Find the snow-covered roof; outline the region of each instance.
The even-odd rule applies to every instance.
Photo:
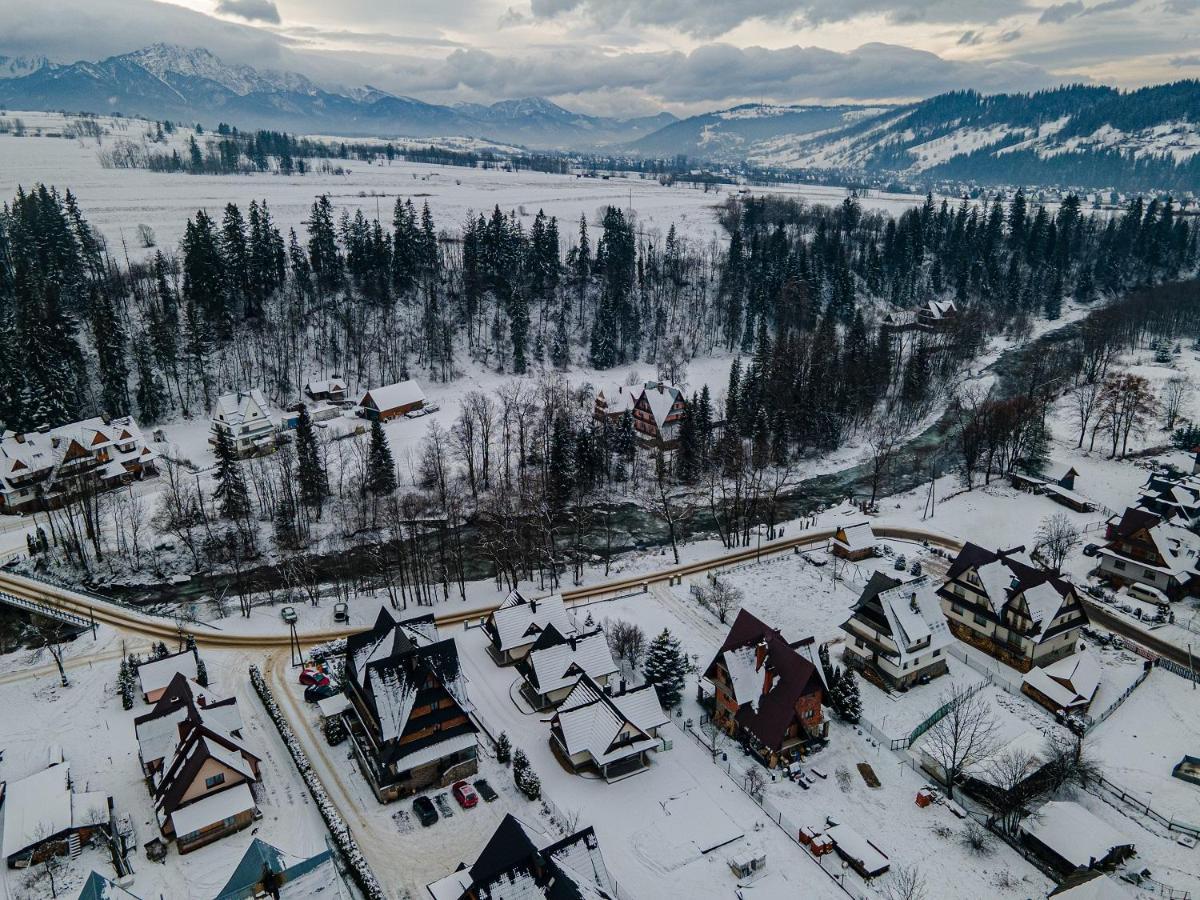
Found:
[[[170,818],[177,838],[185,836],[214,824],[254,809],[255,802],[248,784],[242,782],[233,787],[206,796],[175,811]]]
[[[408,678],[408,673],[397,667],[373,667],[366,670],[369,683],[375,702],[381,730],[381,739],[385,741],[398,739],[404,730],[412,711],[420,685]]]
[[[1012,573],[1004,563],[1004,559],[997,559],[977,568],[977,573],[994,612],[999,616],[1008,600],[1008,592],[1013,580]]]
[[[924,578],[879,593],[878,598],[890,626],[901,664],[918,655],[924,655],[949,646],[955,640],[941,607],[934,583]]]
[[[1088,704],[1097,691],[1101,678],[1100,668],[1094,657],[1085,650],[1042,667],[1034,668],[1024,676],[1023,682],[1036,690],[1064,709]]]
[[[195,680],[198,674],[196,654],[190,650],[185,651],[143,663],[138,668],[138,676],[141,692],[145,695],[166,688],[177,673],[182,673],[188,680]]]
[[[1200,536],[1183,527],[1164,521],[1148,530],[1158,552],[1165,562],[1167,568],[1175,575],[1195,571],[1200,558]]]
[[[876,544],[876,538],[869,522],[863,522],[839,528],[835,535],[834,542],[843,546],[852,553],[873,548]]]
[[[425,396],[421,387],[414,379],[370,389],[364,394],[361,405],[365,406],[368,396],[374,403],[375,407],[379,410],[384,411],[413,404],[424,403]]]
[[[1024,831],[1075,867],[1090,867],[1094,861],[1103,860],[1115,847],[1132,846],[1133,842],[1128,836],[1078,803],[1071,801],[1049,801],[1023,827]]]
[[[148,463],[157,458],[157,453],[146,444],[142,431],[132,417],[108,419],[98,416],[43,431],[20,433],[5,431],[0,442],[0,489],[11,490],[16,487],[9,481],[36,480],[51,476],[73,448],[75,453],[93,455],[102,451],[107,451],[111,463],[121,464],[122,470],[127,463]],[[122,472],[113,470],[118,476]]]
[[[729,675],[734,698],[739,706],[749,703],[756,712],[763,693],[764,676],[759,673],[756,658],[757,654],[755,646],[744,646],[725,651],[723,655],[724,662]]]
[[[1034,623],[1046,626],[1055,618],[1063,604],[1063,598],[1050,582],[1046,581],[1024,590],[1024,598],[1031,617]]]
[[[165,759],[173,754],[180,741],[179,726],[192,712],[193,706],[182,705],[160,716],[135,723],[135,732],[141,760],[148,765],[156,761]],[[237,702],[212,705],[219,698],[209,695],[210,705],[205,707],[195,704],[194,709],[203,725],[224,735],[230,735],[241,730],[243,726]]]
[[[140,900],[140,899],[111,880],[92,870],[76,900]]]
[[[869,875],[875,875],[886,871],[890,864],[888,856],[870,841],[848,825],[840,824],[827,829],[826,833],[834,842],[836,848],[841,855],[852,860]]]
[[[645,685],[614,697],[608,696],[586,677],[582,678],[561,705],[554,719],[558,724],[567,753],[572,756],[586,751],[599,765],[633,755],[656,745],[659,741],[649,732],[669,721],[652,686]],[[614,744],[623,733],[631,733],[632,740],[613,748]]]
[[[3,804],[3,858],[8,858],[49,838],[74,828],[105,822],[108,818],[108,795],[101,792],[71,793],[69,763],[57,763],[25,777],[8,783]]]
[[[678,388],[664,382],[647,382],[642,393],[658,428],[662,428],[675,403],[681,395]]]
[[[566,612],[562,596],[557,594],[544,598],[527,601],[521,598],[510,605],[502,605],[494,611],[491,618],[499,648],[503,652],[534,643],[546,626],[552,624],[563,636],[573,635],[576,631]]]
[[[331,718],[345,711],[351,704],[349,697],[344,693],[340,693],[333,696],[319,699],[317,704],[322,718]]]
[[[1133,893],[1105,873],[1094,869],[1076,876],[1070,877],[1048,896],[1054,900],[1131,900]]]
[[[476,746],[477,738],[475,730],[467,733],[459,734],[425,747],[401,757],[403,768],[408,769],[414,769],[443,758],[466,750]]]
[[[342,391],[343,392],[347,389],[347,385],[344,379],[334,377],[326,380],[309,381],[305,387],[309,393],[314,395],[318,394]]]
[[[629,386],[613,384],[604,384],[597,389],[596,398],[604,404],[605,410],[609,415],[615,415],[630,411],[644,390],[643,386]]]
[[[598,630],[589,634],[548,647],[531,651],[528,658],[537,689],[543,694],[573,684],[582,672],[596,680],[616,672],[618,668],[612,657],[605,635]]]
[[[270,407],[261,391],[255,388],[248,391],[241,391],[226,393],[217,398],[212,417],[234,427],[249,422],[256,424],[260,422],[270,423]]]

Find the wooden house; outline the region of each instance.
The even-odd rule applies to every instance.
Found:
[[[426,400],[420,385],[413,379],[370,389],[362,397],[359,403],[361,417],[384,422],[393,420],[413,411],[424,407]]]

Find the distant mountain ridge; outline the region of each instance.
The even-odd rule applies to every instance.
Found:
[[[302,75],[228,64],[208,50],[162,43],[95,62],[82,61],[64,65],[51,63],[43,57],[14,58],[0,57],[0,103],[10,108],[121,113],[186,121],[225,122],[241,127],[352,135],[424,137],[466,135],[541,148],[584,149],[631,141],[675,120],[668,112],[653,117],[616,118],[589,116],[567,110],[543,98],[525,98],[486,105],[462,104],[455,107],[433,104],[368,86],[343,91],[324,89]]]

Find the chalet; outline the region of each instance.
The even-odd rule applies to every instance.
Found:
[[[137,671],[139,685],[144,701],[152,704],[158,701],[177,674],[181,674],[188,680],[195,681],[198,675],[199,659],[197,650],[192,648],[157,659],[150,660],[139,664]]]
[[[1192,528],[1200,523],[1200,479],[1195,474],[1177,477],[1165,470],[1152,473],[1145,484],[1140,489],[1136,506],[1183,527]]]
[[[816,667],[796,649],[799,643],[791,643],[777,630],[765,624],[743,608],[738,614],[723,645],[705,671],[705,678],[715,689],[714,719],[722,729],[749,748],[770,767],[789,762],[815,740],[824,739],[829,729],[821,711],[826,690]]]
[[[380,802],[389,802],[434,786],[444,786],[477,772],[477,728],[470,717],[471,707],[454,639],[430,640],[426,630],[409,627],[382,609],[373,628],[347,637],[343,681],[352,706],[344,714],[358,763]]]
[[[1200,570],[1200,537],[1188,529],[1164,520],[1148,510],[1131,507],[1118,519],[1109,520],[1107,532],[1108,542],[1097,552],[1100,560],[1098,574],[1115,585],[1144,584],[1156,588],[1173,601],[1197,592]]]
[[[0,513],[18,513],[58,508],[72,498],[88,493],[107,491],[155,473],[158,454],[150,448],[141,430],[132,417],[117,418],[96,417],[56,428],[26,433],[6,431],[0,441]]]
[[[1101,869],[1113,867],[1136,853],[1134,845],[1126,835],[1079,804],[1071,801],[1052,801],[1045,804],[1034,817],[1028,819],[1022,827],[1023,840],[1035,853],[1064,875],[1083,869]]]
[[[596,771],[609,783],[637,773],[650,766],[649,751],[658,749],[661,742],[657,731],[670,720],[662,708],[653,685],[645,685],[612,695],[584,673],[558,708],[551,721],[551,747],[564,763],[575,771]]]
[[[935,587],[927,577],[906,583],[876,571],[852,610],[850,618],[841,626],[848,636],[842,660],[844,665],[862,672],[872,681],[880,681],[888,689],[906,688],[919,681],[927,681],[948,672],[946,650],[955,640],[942,611]]]
[[[925,305],[918,308],[916,312],[916,319],[919,324],[930,330],[937,331],[949,330],[958,320],[958,309],[953,300],[940,301],[936,300],[930,300]]]
[[[938,591],[944,613],[955,636],[1022,672],[1054,661],[1074,652],[1081,627],[1087,622],[1073,585],[1058,574],[1038,566],[1025,554],[1023,546],[995,552],[967,542],[950,566],[944,582]]]
[[[333,376],[327,380],[311,381],[304,385],[304,394],[312,401],[323,401],[334,404],[339,404],[345,402],[348,388],[345,380],[338,376]]]
[[[259,389],[222,394],[214,405],[210,430],[209,443],[215,445],[220,433],[224,433],[233,445],[237,456],[243,458],[270,451],[274,446],[277,422],[266,399]]]
[[[426,886],[431,900],[498,900],[518,897],[525,900],[617,900],[616,888],[608,873],[596,834],[590,826],[563,838],[553,838],[530,827],[511,815],[507,814],[472,865],[460,864],[457,871]]]
[[[58,756],[50,765],[26,777],[8,782],[4,791],[2,852],[8,868],[24,868],[56,855],[77,854],[80,846],[104,837],[112,819],[113,807],[112,797],[101,791],[79,791],[71,778],[69,765]]]
[[[561,594],[538,599],[527,600],[514,589],[506,598],[483,622],[483,628],[489,639],[489,652],[498,665],[512,664],[526,656],[544,630],[552,624],[561,636],[568,637],[575,634],[575,629],[566,611]]]
[[[182,674],[177,673],[150,712],[134,720],[141,761],[153,799],[157,820],[165,838],[174,839],[181,855],[249,826],[259,815],[252,786],[260,781],[260,758],[247,747],[241,735],[241,721],[234,698],[220,699],[211,697]]]
[[[254,838],[215,900],[250,900],[269,897],[275,900],[309,900],[318,896],[324,900],[348,900],[351,896],[339,872],[331,850],[327,849],[311,857],[304,858],[291,855],[264,841]]]
[[[627,413],[632,413],[634,405],[645,389],[643,385],[630,386],[624,385],[611,384],[600,386],[597,390],[594,399],[593,418],[600,423],[609,422],[616,423]]]
[[[410,412],[423,408],[426,401],[423,391],[415,380],[404,381],[368,390],[362,397],[359,404],[360,414],[363,418],[385,422],[401,417]]]
[[[1063,715],[1087,711],[1100,685],[1100,668],[1094,657],[1081,647],[1079,652],[1047,665],[1033,668],[1024,677],[1021,690],[1052,713]]]
[[[869,522],[862,522],[852,525],[838,527],[831,542],[831,551],[837,557],[853,561],[859,561],[874,556],[876,552],[876,538]]]
[[[633,408],[633,422],[635,430],[645,445],[657,448],[668,449],[677,445],[679,425],[686,412],[686,403],[682,390],[662,381],[646,383],[642,392],[635,402]]]
[[[526,656],[516,664],[523,676],[522,694],[536,710],[556,705],[569,695],[581,675],[586,675],[602,688],[607,688],[611,676],[619,671],[612,657],[606,637],[600,629],[580,634],[562,635],[554,625],[550,624],[542,631]]]

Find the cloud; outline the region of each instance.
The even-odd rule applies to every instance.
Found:
[[[965,31],[956,43],[960,46],[974,46],[982,43],[983,38],[981,33],[973,30]]]
[[[499,18],[497,27],[504,28],[525,24],[529,21],[529,17],[514,7],[509,6]]]
[[[260,21],[275,24],[279,24],[281,20],[279,12],[273,0],[218,0],[216,8],[217,13],[235,16],[250,21]]]
[[[865,16],[877,16],[894,23],[993,23],[1030,8],[1024,0],[801,0],[666,0],[531,0],[533,17],[548,19],[575,13],[607,28],[623,22],[636,26],[653,26],[672,29],[699,37],[716,37],[752,20],[771,22],[795,21],[809,25],[846,21]]]
[[[1200,0],[1168,0],[1164,3],[1163,8],[1168,14],[1182,16],[1191,16],[1200,13]]]
[[[1172,66],[1179,67],[1200,67],[1200,54],[1195,55],[1175,56],[1170,58],[1169,62]]]
[[[1040,24],[1056,24],[1064,22],[1071,18],[1083,14],[1084,6],[1081,0],[1070,0],[1072,1],[1053,5],[1044,10],[1038,20]]]
[[[1015,29],[1013,30],[1005,31],[998,36],[997,41],[1001,43],[1011,43],[1020,39],[1023,33],[1020,29]]]

